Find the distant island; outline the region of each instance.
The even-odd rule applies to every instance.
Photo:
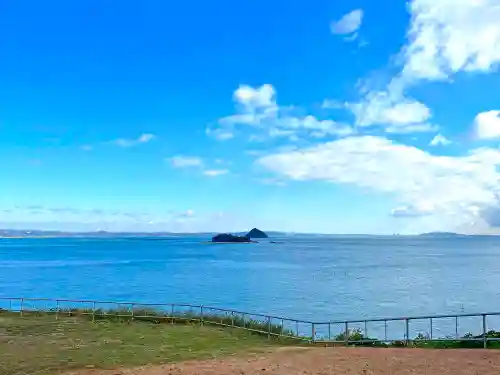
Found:
[[[269,238],[269,236],[267,234],[260,230],[256,228],[251,229],[246,235],[247,237],[252,238]]]
[[[426,233],[423,233],[418,236],[429,237],[456,237],[469,236],[465,234],[460,234],[452,232],[430,232]]]
[[[212,237],[212,242],[217,243],[249,243],[254,242],[249,237],[245,236],[239,236],[231,234],[223,233],[216,235]]]
[[[218,234],[212,237],[212,242],[217,243],[248,243],[257,242],[252,240],[252,238],[267,238],[269,237],[266,233],[256,228],[254,228],[245,235],[236,235],[225,233]]]

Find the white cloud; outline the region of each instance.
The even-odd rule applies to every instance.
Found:
[[[91,151],[93,150],[93,146],[91,145],[83,145],[82,147],[81,145],[81,150],[86,151]]]
[[[248,126],[260,132],[262,134],[252,134],[251,140],[264,140],[270,137],[288,137],[291,139],[297,139],[301,136],[311,136],[313,133],[341,137],[352,134],[354,130],[349,125],[328,119],[324,120],[319,119],[311,115],[296,115],[292,113],[296,108],[279,106],[276,101],[276,92],[273,86],[268,84],[255,88],[245,85],[240,86],[233,94],[233,98],[236,103],[237,113],[223,118],[218,121],[220,127],[219,132],[230,131],[236,126]],[[212,131],[206,131],[209,136]]]
[[[405,98],[395,90],[387,92],[380,91],[368,93],[362,102],[347,105],[356,117],[356,125],[362,127],[377,125],[383,126],[390,132],[427,132],[435,130],[435,126],[428,123],[431,116],[431,111],[426,105],[413,99]]]
[[[440,146],[438,145],[445,146],[451,144],[452,142],[442,135],[440,134],[438,134],[434,136],[434,138],[430,141],[429,145],[432,146]]]
[[[410,3],[411,23],[408,33],[409,43],[403,51],[404,63],[403,76],[409,79],[420,79],[439,80],[448,78],[452,74],[462,71],[474,72],[472,71],[486,72],[492,70],[500,60],[500,4],[498,0],[414,0]]]
[[[410,218],[420,217],[430,215],[432,215],[434,211],[434,206],[426,202],[421,203],[416,205],[412,205],[402,206],[396,208],[391,211],[391,215],[395,217]]]
[[[476,134],[477,138],[482,139],[491,139],[500,138],[500,110],[493,110],[480,113],[475,117],[474,124]]]
[[[229,170],[227,169],[210,169],[212,170],[207,170],[203,171],[203,174],[206,176],[211,177],[215,177],[227,174],[229,173]]]
[[[234,100],[247,108],[249,112],[255,111],[256,109],[263,108],[270,108],[275,106],[275,90],[273,86],[269,84],[265,84],[257,88],[253,88],[247,85],[242,85],[234,92],[233,96]]]
[[[215,163],[221,165],[231,165],[232,163],[232,161],[220,158],[214,160]]]
[[[148,133],[143,133],[136,139],[131,139],[119,138],[115,140],[114,140],[110,142],[120,147],[125,147],[123,148],[132,147],[141,144],[150,142],[151,140],[155,139],[155,135]]]
[[[138,143],[146,143],[154,139],[155,137],[155,135],[151,134],[141,134],[139,138],[137,140]]]
[[[341,109],[346,108],[347,104],[347,103],[338,100],[332,99],[325,99],[322,103],[321,107],[327,109]]]
[[[363,15],[363,9],[356,9],[346,14],[340,19],[336,21],[332,21],[330,25],[331,32],[335,34],[345,35],[349,34],[353,34],[357,32],[360,27],[362,23]]]
[[[500,193],[500,173],[496,170],[500,165],[500,150],[484,148],[471,151],[467,156],[458,157],[436,156],[414,147],[395,143],[385,138],[369,136],[347,138],[304,149],[264,156],[255,162],[276,174],[294,180],[322,180],[336,183],[351,184],[378,192],[392,194],[400,206],[395,212],[402,216],[402,211],[412,212],[413,217],[418,214],[433,215],[451,220],[454,226],[476,221],[489,208],[498,206]]]
[[[397,133],[401,134],[416,133],[422,133],[434,132],[438,130],[438,126],[430,123],[415,123],[411,124],[403,124],[405,125],[397,124],[393,124],[385,128],[386,133]]]
[[[276,178],[262,178],[257,180],[263,184],[268,185],[280,186],[281,187],[286,186],[286,182],[283,181],[283,180]]]
[[[180,168],[199,167],[203,165],[203,161],[201,158],[193,156],[188,156],[178,155],[168,159],[172,166],[176,168]]]
[[[205,131],[206,135],[214,138],[220,141],[226,141],[230,139],[234,138],[234,133],[232,129],[232,126],[230,124],[229,128],[220,127],[216,128],[212,128],[208,127]]]
[[[415,124],[430,119],[431,113],[426,105],[408,97],[405,92],[409,86],[414,85],[423,80],[447,80],[458,72],[489,72],[497,67],[500,60],[500,6],[499,0],[414,0],[409,3],[411,19],[407,35],[408,42],[400,51],[398,60],[402,65],[399,73],[395,75],[384,90],[369,91],[360,103],[351,104],[350,108],[356,117],[358,123],[367,126],[378,124],[393,130],[404,127],[403,123],[414,129],[429,131],[437,127],[420,125],[415,128]]]
[[[188,209],[188,210],[180,212],[175,212],[173,216],[176,218],[186,219],[191,218],[193,218],[195,215],[195,211],[192,209]]]

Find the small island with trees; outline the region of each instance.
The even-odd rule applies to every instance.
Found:
[[[256,228],[254,228],[244,235],[237,235],[225,233],[218,234],[212,237],[212,242],[217,243],[256,243],[251,239],[257,238],[261,239],[262,238],[268,238],[268,235],[262,231]]]

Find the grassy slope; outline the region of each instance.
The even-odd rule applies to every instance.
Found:
[[[135,366],[143,364],[161,363],[198,358],[208,358],[241,352],[256,352],[264,350],[272,344],[266,337],[251,335],[244,331],[194,325],[151,324],[142,322],[124,323],[105,321],[92,322],[87,319],[75,317],[66,317],[56,321],[54,316],[21,317],[11,314],[0,314],[0,375],[49,374],[63,370],[93,366],[100,368],[111,368],[121,366]]]

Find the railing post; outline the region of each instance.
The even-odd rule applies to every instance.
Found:
[[[328,340],[331,341],[331,324],[329,321],[328,326]]]
[[[487,333],[486,318],[486,314],[483,314],[482,317],[483,336],[483,346],[486,350],[487,346]]]
[[[203,325],[204,325],[204,321],[203,306],[200,306],[200,324]]]
[[[59,300],[56,300],[56,320],[60,319],[59,318]]]
[[[134,320],[134,314],[135,314],[134,312],[135,304],[131,304],[131,322],[135,321]]]
[[[174,304],[172,304],[171,307],[171,320],[172,318],[171,324],[174,325]]]
[[[23,316],[23,310],[24,302],[24,298],[21,298],[20,312],[20,316]]]
[[[430,318],[430,338],[432,341],[433,337],[433,318]]]
[[[314,345],[315,341],[315,323],[312,323],[311,326],[311,341]]]
[[[349,344],[349,335],[348,322],[345,322],[345,333],[344,331],[345,338],[344,336],[345,341],[345,345],[348,346]]]
[[[364,333],[365,339],[368,339],[367,323],[367,322],[365,319],[364,324]]]
[[[267,317],[268,321],[268,339],[270,339],[271,335],[271,317],[269,316]]]
[[[455,338],[457,339],[459,338],[458,331],[458,316],[456,316],[455,319]]]
[[[231,311],[231,327],[235,328],[234,327],[234,311]]]
[[[95,315],[96,307],[96,303],[94,300],[92,310],[92,322],[95,322]]]
[[[405,345],[408,346],[409,344],[409,320],[407,317],[405,320]]]
[[[387,320],[385,320],[384,323],[384,332],[385,342],[387,342]]]

